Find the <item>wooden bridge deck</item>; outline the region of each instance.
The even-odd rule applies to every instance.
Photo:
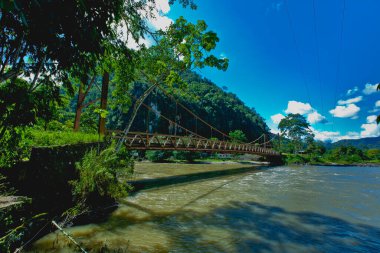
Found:
[[[281,154],[268,147],[263,147],[258,144],[240,143],[228,141],[206,139],[198,136],[188,136],[170,135],[154,133],[136,132],[129,132],[124,140],[124,144],[128,149],[137,150],[169,150],[192,151],[205,152],[228,153],[244,153],[265,156],[281,156]],[[123,136],[123,131],[109,131],[114,135],[113,137],[120,140]]]

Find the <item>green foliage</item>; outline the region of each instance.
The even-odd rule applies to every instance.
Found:
[[[165,32],[159,31],[156,44],[148,48],[142,48],[139,52],[139,57],[136,63],[137,76],[139,81],[152,85],[165,85],[170,88],[174,86],[181,87],[186,87],[186,83],[182,78],[181,73],[195,68],[214,67],[222,70],[226,70],[228,66],[228,59],[224,58],[218,58],[209,53],[215,48],[219,40],[215,32],[207,31],[207,24],[203,21],[199,21],[194,25],[182,17],[179,17]]]
[[[247,142],[247,140],[246,136],[243,131],[239,130],[236,130],[229,132],[229,135],[233,141],[240,142]]]
[[[127,195],[128,185],[124,182],[119,181],[121,176],[133,173],[134,163],[128,151],[124,147],[120,152],[116,153],[113,145],[110,147],[102,151],[98,154],[96,150],[91,150],[83,157],[82,161],[76,164],[76,167],[79,173],[79,179],[71,182],[73,189],[73,194],[76,198],[78,204],[95,205],[99,199],[116,199],[124,197]]]
[[[33,130],[30,130],[29,143],[30,146],[48,146],[61,145],[72,144],[85,143],[102,141],[102,137],[99,138],[98,134],[85,133],[81,132],[72,132],[72,130],[66,131],[47,131],[31,129]]]
[[[288,164],[306,164],[308,161],[306,157],[305,159],[305,157],[301,155],[300,155],[289,154],[285,155],[285,163]]]
[[[327,160],[332,161],[330,162],[345,163],[358,163],[362,162],[367,159],[367,158],[362,150],[354,147],[352,146],[340,146],[327,152],[325,156]]]
[[[61,121],[56,120],[52,120],[48,122],[45,129],[43,130],[47,131],[53,131],[57,132],[64,131],[69,131],[73,129],[70,127],[72,122],[65,122],[65,124],[60,122]],[[38,125],[33,128],[35,129],[41,130],[43,129],[40,129]]]
[[[151,151],[151,150],[146,152],[146,157],[149,161],[154,162],[162,162],[169,158],[171,156],[171,152],[159,150],[155,151]]]
[[[380,150],[378,149],[370,149],[365,151],[365,156],[369,158],[367,159],[374,160],[380,160]]]
[[[94,110],[94,113],[99,114],[101,118],[106,118],[107,114],[108,116],[108,111],[103,109],[98,108]]]
[[[118,39],[114,26],[121,21],[123,15],[128,12],[130,5],[125,5],[125,1],[120,0],[110,1],[92,1],[86,0],[76,1],[72,0],[68,1],[60,0],[53,3],[49,1],[16,1],[6,1],[8,8],[3,9],[1,14],[2,24],[0,28],[1,53],[2,51],[0,66],[9,65],[9,71],[0,73],[0,79],[5,80],[14,73],[25,72],[28,76],[31,72],[37,74],[41,73],[43,77],[52,78],[52,75],[67,84],[67,74],[61,70],[68,70],[75,67],[88,69],[94,65],[95,60],[104,50],[104,40]],[[137,5],[133,5],[132,10],[136,10]],[[26,54],[28,61],[35,64],[25,62]]]
[[[30,136],[29,132],[20,127],[16,127],[12,129],[8,129],[4,131],[2,138],[0,138],[0,167],[11,167],[16,162],[28,156],[30,144],[29,142]]]
[[[307,142],[312,141],[314,136],[309,128],[310,124],[307,122],[305,117],[299,114],[290,114],[283,118],[280,122],[278,126],[279,130],[280,130],[282,135],[290,139],[294,153],[298,152],[302,147],[304,139]]]
[[[264,133],[268,134],[269,130],[263,118],[252,108],[247,107],[235,94],[226,92],[210,81],[191,71],[181,74],[188,86],[185,90],[177,86],[173,86],[170,91],[177,100],[203,119],[223,132],[228,133],[236,129],[242,130],[246,135],[247,139],[251,141],[256,139]],[[149,105],[153,105],[163,115],[172,119],[179,117],[179,124],[203,136],[210,137],[210,128],[198,120],[198,122],[186,112],[178,106],[176,115],[176,110],[175,103],[170,103],[170,99],[161,92],[153,92],[147,98],[144,103]],[[125,127],[130,115],[122,114],[117,110],[111,109],[109,116],[109,129],[119,129]],[[162,133],[169,133],[168,123],[156,114],[150,112],[149,117],[149,125],[152,131]],[[134,121],[132,131],[141,131],[141,129],[146,129],[146,112],[145,108],[140,108],[139,112]],[[142,83],[133,83],[130,87],[130,92],[132,96],[139,97],[149,86]],[[223,141],[222,136],[214,132],[212,136]],[[197,129],[194,128],[197,123]]]
[[[50,120],[55,110],[61,103],[61,99],[57,87],[45,85],[45,86],[31,90],[30,84],[24,80],[20,79],[15,79],[13,84],[9,81],[0,83],[0,166],[10,166],[15,162],[25,157],[28,147],[28,133],[24,128],[37,122],[38,117],[46,122]]]
[[[31,88],[29,83],[21,79],[16,79],[13,84],[9,81],[0,83],[0,138],[2,137],[3,133],[7,128],[10,129],[16,127],[27,126],[35,123],[38,117],[49,120],[54,108],[60,104],[61,100],[57,87],[52,86],[48,89],[47,87],[37,89],[30,91]]]
[[[173,154],[173,158],[177,160],[184,160],[188,162],[192,162],[196,159],[200,158],[200,154],[198,152],[184,151],[174,151]]]
[[[326,151],[324,147],[320,143],[316,143],[314,149],[308,150],[307,154],[302,154],[294,155],[286,154],[286,163],[300,164],[304,163],[311,164],[338,164],[347,165],[351,164],[374,163],[378,163],[380,159],[380,150],[375,149],[369,150],[364,151],[358,148],[351,146],[340,146],[330,150]]]

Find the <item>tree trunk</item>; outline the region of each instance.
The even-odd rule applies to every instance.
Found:
[[[136,102],[133,108],[133,110],[130,118],[126,127],[123,132],[123,137],[120,139],[119,140],[116,147],[116,152],[120,152],[119,151],[131,127],[139,109],[143,103],[144,101],[149,95],[158,85],[156,82],[155,84],[151,85]]]
[[[109,74],[106,70],[103,75],[102,81],[101,100],[101,104],[100,109],[105,110],[107,109],[108,87],[109,89]],[[101,117],[101,115],[99,115],[99,133],[100,135],[104,135],[106,131],[106,118]]]
[[[83,102],[85,97],[84,97],[85,95],[83,91],[83,85],[81,82],[80,85],[78,94],[78,98],[77,102],[75,118],[74,123],[74,132],[78,132],[80,128],[80,120],[83,107],[82,106]]]

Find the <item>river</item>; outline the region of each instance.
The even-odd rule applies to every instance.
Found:
[[[120,201],[120,205],[105,222],[74,227],[67,229],[81,244],[95,252],[107,249],[111,252],[380,252],[380,167],[354,167],[282,166],[280,167],[257,168],[236,174],[220,175],[202,180],[195,180],[168,185],[138,192]],[[35,242],[31,252],[78,252],[61,233],[56,232],[47,235]],[[179,169],[194,171],[197,167],[206,165],[191,165]]]

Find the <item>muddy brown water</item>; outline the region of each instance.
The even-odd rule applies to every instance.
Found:
[[[195,164],[191,165],[169,164],[138,164],[134,180],[173,176],[178,176],[183,180],[177,183],[174,177],[171,183],[140,191],[120,201],[120,205],[105,222],[74,227],[66,229],[82,245],[91,252],[380,252],[380,167],[346,167],[290,166],[256,168],[246,164]],[[79,252],[59,231],[45,236],[34,243],[29,252]],[[199,173],[207,171],[236,170],[243,169],[233,174],[218,172],[203,179],[201,174],[189,181],[184,180],[182,174]]]

